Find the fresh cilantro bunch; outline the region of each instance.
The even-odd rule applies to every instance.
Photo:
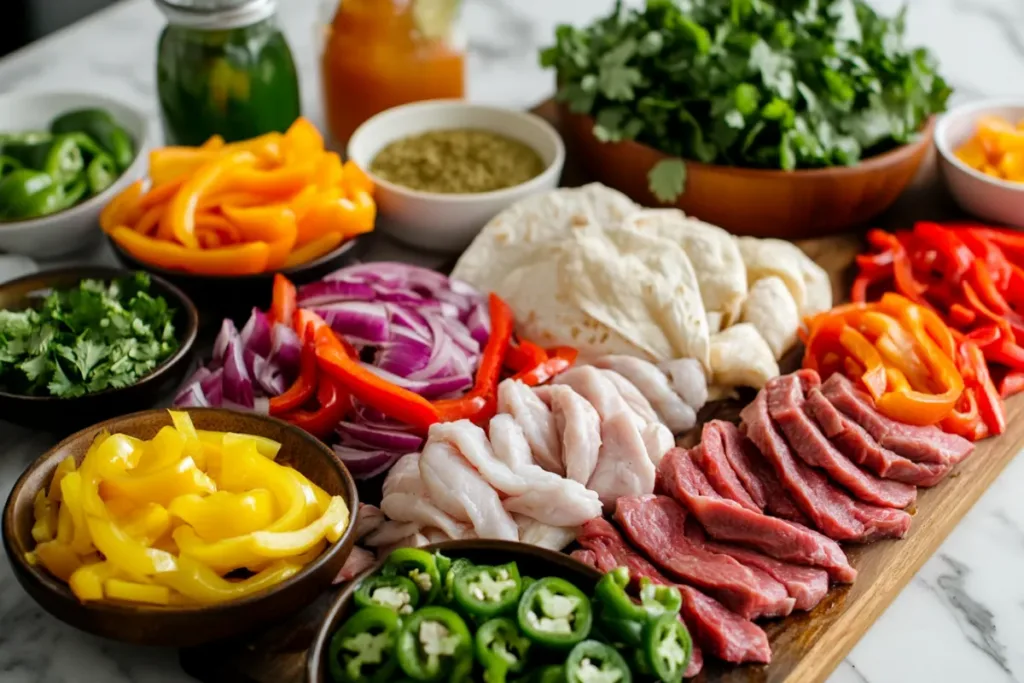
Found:
[[[594,135],[602,141],[638,140],[676,158],[660,162],[649,175],[651,190],[661,201],[673,202],[685,188],[685,159],[741,167],[789,170],[847,165],[914,140],[928,117],[943,110],[950,91],[928,50],[904,46],[905,8],[893,18],[881,17],[864,0],[648,0],[642,9],[624,9],[619,0],[612,14],[584,28],[558,26],[555,44],[541,52],[541,65],[557,69],[559,97],[574,112],[595,117]]]
[[[49,293],[40,307],[20,311],[0,310],[0,384],[7,392],[72,398],[108,389],[130,386],[154,369],[178,349],[173,322],[175,312],[163,298],[149,295],[150,277],[143,272],[107,283],[94,280],[84,280],[76,288]]]

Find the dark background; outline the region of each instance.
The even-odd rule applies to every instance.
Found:
[[[47,34],[57,30],[107,6],[114,4],[116,0],[0,0],[0,56],[7,54]]]

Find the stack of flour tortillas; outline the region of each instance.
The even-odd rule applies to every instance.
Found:
[[[831,308],[832,296],[828,274],[792,243],[774,239],[736,238],[720,228],[689,217],[675,209],[644,209],[622,194],[598,183],[527,198],[498,215],[484,228],[457,263],[452,275],[483,290],[496,292],[514,309],[519,335],[544,346],[569,345],[579,349],[583,360],[609,354],[627,354],[658,362],[679,358],[699,359],[708,374],[713,395],[722,395],[737,386],[759,387],[779,373],[777,361],[795,342],[802,317]]]

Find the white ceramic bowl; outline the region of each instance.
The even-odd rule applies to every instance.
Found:
[[[981,116],[996,115],[1015,123],[1024,117],[1024,100],[999,99],[979,101],[956,107],[944,115],[937,124],[934,140],[939,156],[940,169],[950,191],[956,201],[965,211],[987,220],[1024,228],[1024,183],[1012,182],[989,176],[970,167],[955,156],[955,150],[974,136],[976,123]]]
[[[557,187],[565,160],[565,150],[561,138],[551,125],[533,114],[453,100],[435,100],[400,106],[378,114],[359,127],[348,142],[347,156],[368,172],[373,159],[387,145],[399,139],[435,130],[471,128],[490,131],[522,142],[535,150],[545,164],[544,172],[524,184],[492,192],[468,194],[446,194],[417,191],[396,185],[370,174],[377,186],[375,195],[381,218],[379,228],[405,243],[428,250],[450,252],[463,250],[491,218],[512,204],[530,195],[548,191]]]
[[[0,250],[41,258],[53,258],[79,250],[98,240],[101,233],[98,223],[98,217],[103,208],[114,196],[143,175],[146,167],[146,147],[149,137],[149,125],[145,116],[133,107],[99,94],[73,93],[16,93],[0,95],[0,132],[15,132],[47,128],[50,122],[59,115],[71,110],[96,107],[106,109],[132,137],[136,146],[136,156],[132,164],[111,187],[98,195],[64,211],[37,218],[14,221],[0,221]]]

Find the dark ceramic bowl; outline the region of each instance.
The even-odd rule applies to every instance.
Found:
[[[111,239],[107,238],[118,261],[126,267],[153,273],[174,284],[193,298],[206,323],[219,324],[222,318],[231,317],[241,324],[246,320],[254,306],[266,309],[270,305],[274,272],[236,276],[202,275],[155,266],[135,258]],[[296,284],[304,284],[318,280],[360,257],[374,238],[373,232],[346,241],[334,250],[317,259],[280,272]]]
[[[4,547],[18,581],[35,601],[57,618],[84,631],[117,640],[138,644],[186,647],[244,634],[302,609],[330,585],[352,551],[354,523],[350,523],[343,537],[296,575],[266,591],[228,603],[198,607],[169,607],[114,603],[81,603],[65,584],[38,566],[29,565],[24,555],[36,545],[31,535],[34,494],[49,482],[58,463],[71,456],[80,464],[93,440],[101,430],[147,439],[172,422],[166,410],[152,410],[124,416],[87,428],[65,439],[37,460],[17,481],[7,502],[3,518]],[[358,498],[353,478],[331,449],[298,428],[268,416],[215,409],[189,409],[190,416],[197,429],[246,433],[267,437],[283,444],[277,462],[292,466],[331,495],[342,495],[353,515],[358,508]]]
[[[865,159],[853,166],[789,171],[742,168],[686,161],[687,173],[685,191],[672,206],[694,217],[721,227],[734,234],[791,239],[822,237],[863,226],[892,205],[913,179],[930,146],[935,125],[933,119],[926,123],[917,141]],[[643,206],[665,206],[654,197],[648,186],[648,173],[652,167],[669,156],[649,146],[633,141],[606,143],[600,141],[593,135],[594,119],[573,113],[560,106],[561,130],[580,167],[588,170],[594,179],[621,191]]]
[[[573,559],[569,555],[522,543],[496,540],[466,540],[446,542],[423,547],[429,551],[440,551],[450,558],[465,558],[475,563],[500,564],[517,561],[521,574],[537,577],[556,576],[570,581],[587,593],[591,593],[603,574]],[[382,565],[378,564],[349,583],[336,599],[322,623],[308,652],[306,683],[330,683],[329,666],[327,659],[331,637],[353,611],[353,596],[361,580],[379,570]]]
[[[24,426],[65,434],[101,420],[154,405],[180,384],[189,368],[199,324],[196,307],[181,290],[158,276],[152,276],[151,294],[162,296],[177,312],[173,320],[180,347],[174,354],[137,383],[128,387],[105,390],[77,398],[60,398],[49,396],[30,396],[0,391],[0,420],[5,420]],[[0,309],[22,309],[30,307],[51,289],[73,287],[84,279],[110,280],[128,275],[130,271],[101,267],[76,267],[31,274],[0,285]]]

